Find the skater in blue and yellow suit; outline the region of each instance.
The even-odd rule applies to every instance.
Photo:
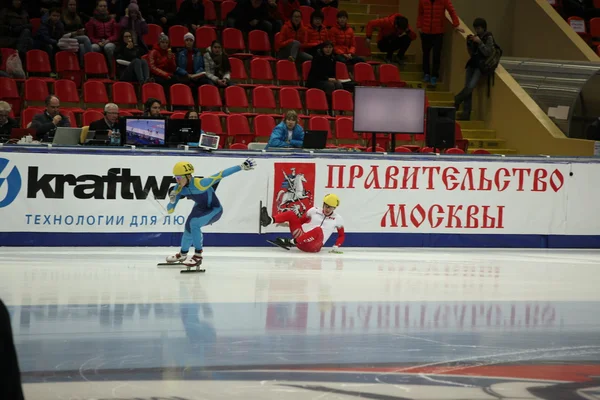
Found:
[[[205,178],[194,177],[194,166],[188,162],[180,162],[175,165],[173,170],[177,183],[169,193],[170,201],[166,208],[169,214],[173,213],[179,200],[185,197],[193,200],[195,204],[185,224],[185,228],[181,243],[180,252],[166,258],[167,263],[175,263],[180,262],[189,267],[196,267],[202,264],[203,235],[200,228],[212,224],[221,218],[223,211],[221,204],[215,192],[215,186],[224,178],[242,170],[251,170],[257,165],[253,159],[248,159],[238,166],[231,167]],[[187,261],[187,254],[193,243],[196,252],[193,257]]]

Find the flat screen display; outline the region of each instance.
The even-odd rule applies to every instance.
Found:
[[[420,134],[424,133],[425,89],[399,88],[390,88],[359,86],[355,88],[354,111],[354,132],[371,133],[375,132],[388,133],[413,133]]]
[[[126,144],[130,145],[149,146],[160,146],[165,145],[166,130],[165,125],[165,119],[134,118],[129,117],[125,119],[126,140]]]

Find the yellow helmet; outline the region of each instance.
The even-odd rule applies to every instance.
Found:
[[[340,202],[340,201],[337,195],[333,194],[328,194],[324,197],[323,202],[323,203],[331,207],[338,207]]]
[[[183,161],[176,163],[174,167],[173,168],[173,175],[176,176],[181,176],[190,175],[194,174],[194,168],[192,164],[186,161]]]

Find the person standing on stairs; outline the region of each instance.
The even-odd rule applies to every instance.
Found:
[[[424,82],[435,86],[439,77],[443,39],[445,28],[445,11],[448,11],[452,20],[452,24],[459,32],[464,33],[463,29],[459,28],[460,22],[453,6],[451,0],[419,0],[417,22],[417,29],[420,35],[422,44]],[[430,67],[430,57],[433,49],[433,68]]]
[[[465,87],[455,96],[454,107],[458,110],[460,105],[464,103],[463,112],[458,120],[470,120],[470,115],[472,107],[472,94],[483,74],[480,67],[486,59],[494,53],[495,49],[495,43],[494,38],[491,32],[487,31],[487,23],[485,19],[481,18],[476,18],[472,24],[476,34],[467,36],[467,47],[470,57],[466,65]]]

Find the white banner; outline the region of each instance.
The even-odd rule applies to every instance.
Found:
[[[597,235],[600,227],[600,215],[594,212],[600,190],[588,177],[599,176],[600,164],[538,163],[466,159],[462,162],[404,159],[389,160],[361,159],[340,159],[272,158],[259,156],[257,169],[250,171],[241,171],[223,179],[216,192],[224,208],[223,218],[205,231],[227,233],[258,233],[259,202],[267,206],[271,214],[288,210],[304,211],[313,205],[319,205],[324,195],[335,192],[342,200],[338,211],[345,219],[347,233],[428,233],[568,235]],[[206,176],[243,162],[244,158],[187,155],[175,156],[124,156],[93,154],[51,154],[1,153],[0,159],[0,232],[180,232],[194,202],[182,199],[173,215],[165,215],[168,188],[175,183],[170,171],[176,162],[186,160],[194,164],[197,176]],[[280,228],[270,228],[266,231],[284,231]]]

